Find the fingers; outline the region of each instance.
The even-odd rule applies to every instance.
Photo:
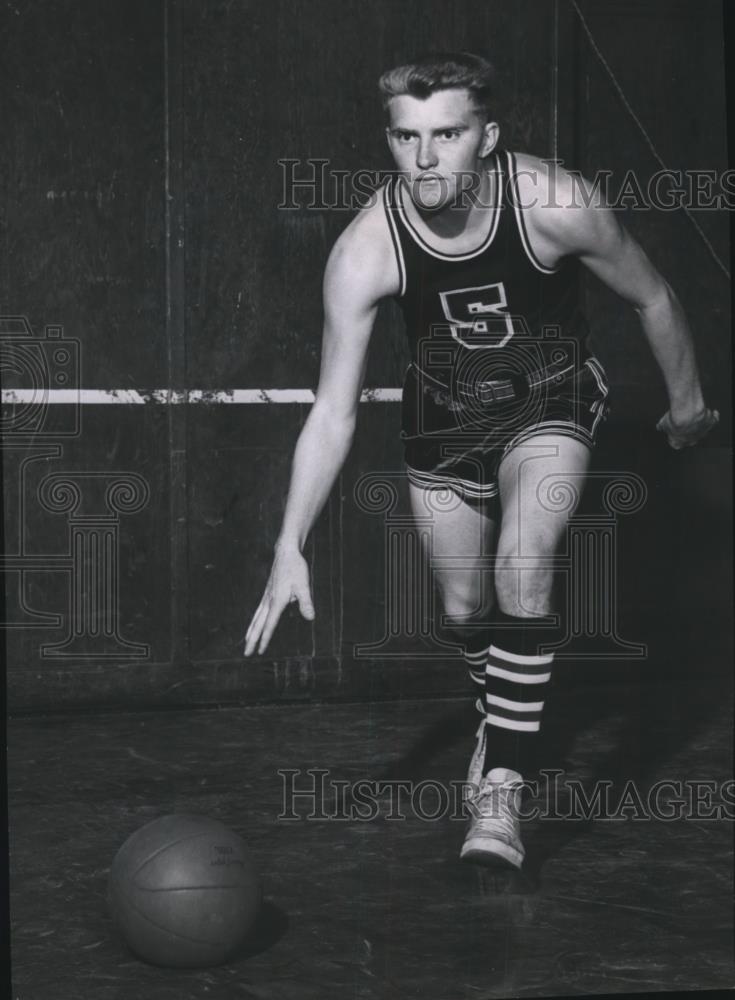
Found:
[[[257,609],[254,615],[245,637],[246,643],[244,652],[244,656],[250,656],[254,650],[262,632],[263,625],[267,615],[270,603],[269,597],[264,597]]]
[[[246,637],[246,644],[244,655],[249,656],[257,649],[259,656],[265,651],[285,605],[285,600],[278,601],[274,599],[271,594],[264,598],[255,615]]]
[[[674,435],[671,423],[670,415],[667,411],[658,421],[656,424],[656,430],[665,434],[666,435],[668,444],[675,450],[680,450],[682,446],[676,436]]]
[[[297,601],[302,615],[306,620],[313,620],[315,616],[314,607],[309,588],[305,586],[289,598],[283,597],[275,598],[271,595],[264,597],[255,614],[245,637],[246,643],[243,656],[249,657],[254,652],[257,645],[258,655],[262,655],[267,648],[271,638],[285,607],[289,603]]]
[[[707,409],[697,422],[696,426],[689,425],[689,429],[679,428],[673,423],[669,412],[665,413],[656,424],[656,430],[666,434],[669,445],[675,450],[681,450],[696,445],[719,421],[719,411]]]
[[[259,655],[263,654],[268,646],[277,624],[287,604],[297,602],[302,616],[309,621],[314,619],[315,615],[309,579],[308,565],[301,554],[286,551],[276,557],[264,595],[247,631],[244,656],[248,657],[257,649]]]
[[[708,411],[706,424],[705,433],[708,431],[718,423],[719,423],[719,413],[716,409],[711,411]]]
[[[315,615],[312,598],[308,587],[305,587],[297,591],[296,595],[296,599],[298,602],[300,611],[303,617],[308,620],[313,620]]]
[[[715,411],[707,410],[699,425],[691,434],[686,443],[690,446],[694,445],[700,440],[707,435],[712,428],[719,422],[719,413],[716,409]]]
[[[288,602],[285,598],[272,601],[266,618],[263,626],[258,649],[258,654],[262,655],[266,649],[269,643],[278,622],[285,607]]]

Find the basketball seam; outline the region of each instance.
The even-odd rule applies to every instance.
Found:
[[[175,841],[168,843],[156,850],[141,862],[139,866],[132,873],[130,877],[134,879],[135,877],[148,862],[152,860],[158,855],[169,849],[191,840],[212,835],[210,831],[203,831],[187,836]]]
[[[204,939],[198,939],[182,933],[175,932],[151,919],[149,915],[139,908],[126,893],[122,892],[122,897],[135,913],[153,927],[167,934],[175,939],[186,941],[199,945],[203,945],[213,950],[217,948],[217,944],[208,941]]]

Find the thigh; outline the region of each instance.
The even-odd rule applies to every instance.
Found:
[[[513,551],[519,554],[548,553],[555,550],[579,501],[590,462],[591,452],[587,445],[576,437],[541,432],[527,437],[503,456],[498,472],[502,520],[498,550]]]
[[[450,488],[425,489],[410,481],[409,486],[412,510],[418,526],[424,553],[432,566],[435,580],[442,596],[445,613],[452,615],[462,615],[489,610],[493,603],[492,574],[488,561],[495,539],[495,506],[493,501],[466,501]]]

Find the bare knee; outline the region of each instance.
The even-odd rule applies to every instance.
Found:
[[[523,547],[519,546],[517,540],[500,542],[495,563],[495,590],[498,608],[506,614],[518,617],[541,616],[550,613],[554,574],[554,556],[557,549],[557,540],[548,536],[525,537]]]
[[[490,581],[485,573],[484,585],[478,582],[463,584],[456,582],[439,582],[439,587],[444,613],[454,618],[462,618],[489,613],[495,602],[493,588]]]

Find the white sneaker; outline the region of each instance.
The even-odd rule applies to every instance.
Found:
[[[523,779],[518,772],[504,768],[493,768],[479,783],[479,789],[475,795],[470,791],[467,802],[472,812],[469,829],[460,854],[461,859],[478,865],[505,866],[520,869],[524,860],[525,852],[520,836],[519,808]]]

